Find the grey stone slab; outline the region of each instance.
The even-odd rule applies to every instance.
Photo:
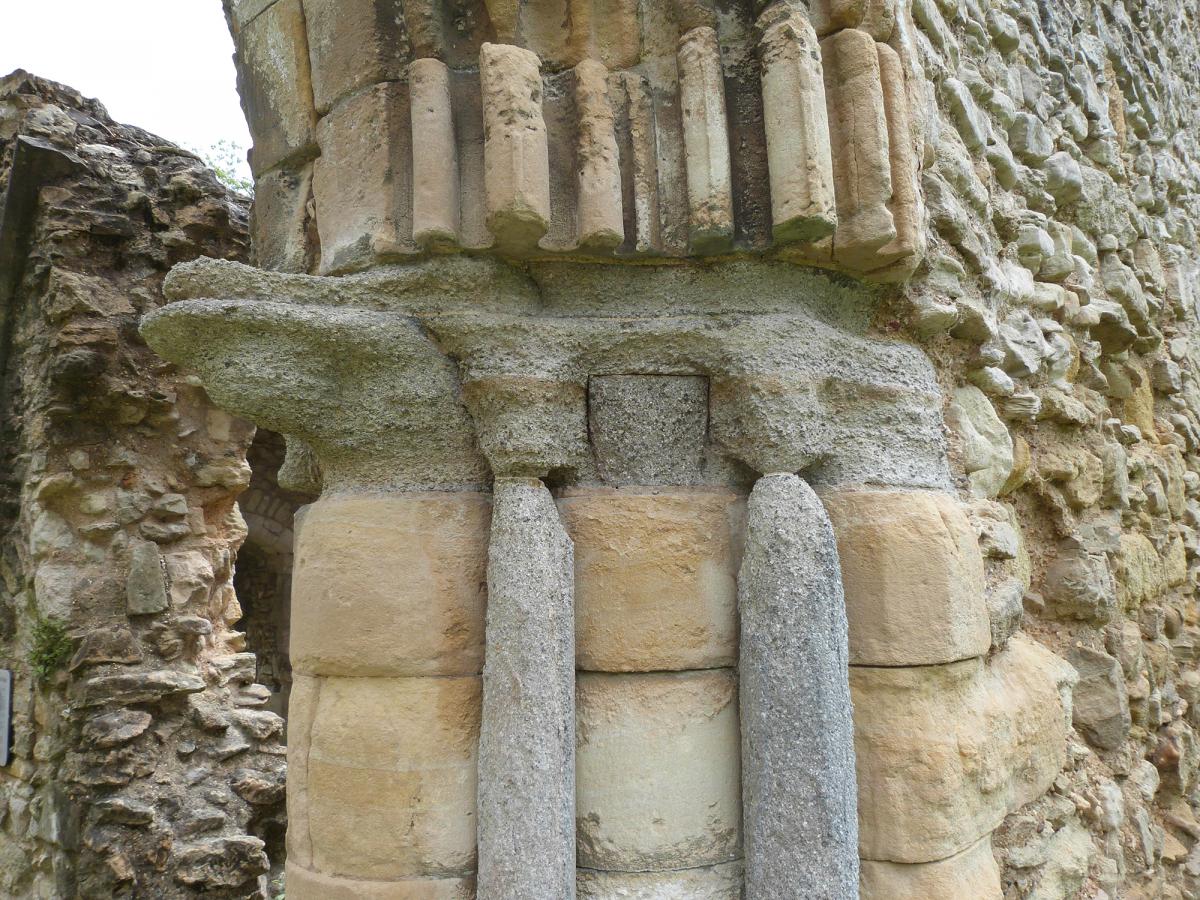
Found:
[[[708,379],[696,376],[610,375],[590,378],[588,384],[588,423],[599,472],[604,481],[614,485],[684,485],[702,483],[708,421]]]
[[[757,481],[749,500],[747,545],[739,578],[741,707],[746,900],[781,900],[802,897],[848,900],[858,897],[859,865],[854,740],[848,679],[848,631],[839,561],[832,526],[819,499],[805,482],[791,474],[770,474]]]
[[[568,900],[575,897],[575,713],[573,548],[548,489],[535,479],[503,479],[496,479],[488,570],[488,603],[481,734],[478,761],[478,897],[482,900]]]

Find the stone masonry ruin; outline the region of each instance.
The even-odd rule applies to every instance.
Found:
[[[0,887],[16,896],[272,896],[282,868],[289,900],[644,900],[1192,898],[1200,895],[1200,380],[1197,237],[1200,4],[1083,0],[225,0],[253,143],[252,266],[244,261],[239,206],[193,159],[109,120],[94,103],[18,73],[0,91],[7,187],[0,250],[6,278],[4,652],[15,674],[14,762],[2,771]],[[72,658],[42,679],[34,667],[59,622]],[[287,833],[280,810],[285,696]]]

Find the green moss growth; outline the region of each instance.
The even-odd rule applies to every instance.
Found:
[[[72,655],[73,643],[68,634],[67,627],[64,623],[51,619],[37,619],[32,630],[32,643],[29,659],[31,667],[39,681],[44,682],[48,680],[58,671],[66,667]]]

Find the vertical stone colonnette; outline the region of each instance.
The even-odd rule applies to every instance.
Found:
[[[837,549],[831,525],[816,494],[794,474],[774,474],[758,479],[749,500],[746,553],[739,576],[741,710],[746,859],[746,897],[750,900],[777,900],[800,896],[848,900],[858,897],[859,872],[854,743],[848,675],[847,623]]]
[[[478,897],[482,900],[570,900],[575,894],[575,735],[574,614],[572,548],[548,489],[537,479],[496,478],[488,562],[487,648],[484,675],[482,728],[479,751],[479,864]]]

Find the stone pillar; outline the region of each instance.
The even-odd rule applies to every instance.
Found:
[[[859,868],[855,786],[855,762],[849,686],[847,623],[837,549],[827,514],[810,487],[793,474],[772,474],[758,480],[749,500],[746,556],[739,575],[740,655],[747,900],[778,900],[799,896],[852,900],[858,896]]]
[[[575,738],[574,617],[572,548],[548,489],[537,479],[497,478],[495,485],[488,568],[487,650],[484,677],[482,730],[479,754],[479,899],[484,900],[565,900],[575,897]]]

